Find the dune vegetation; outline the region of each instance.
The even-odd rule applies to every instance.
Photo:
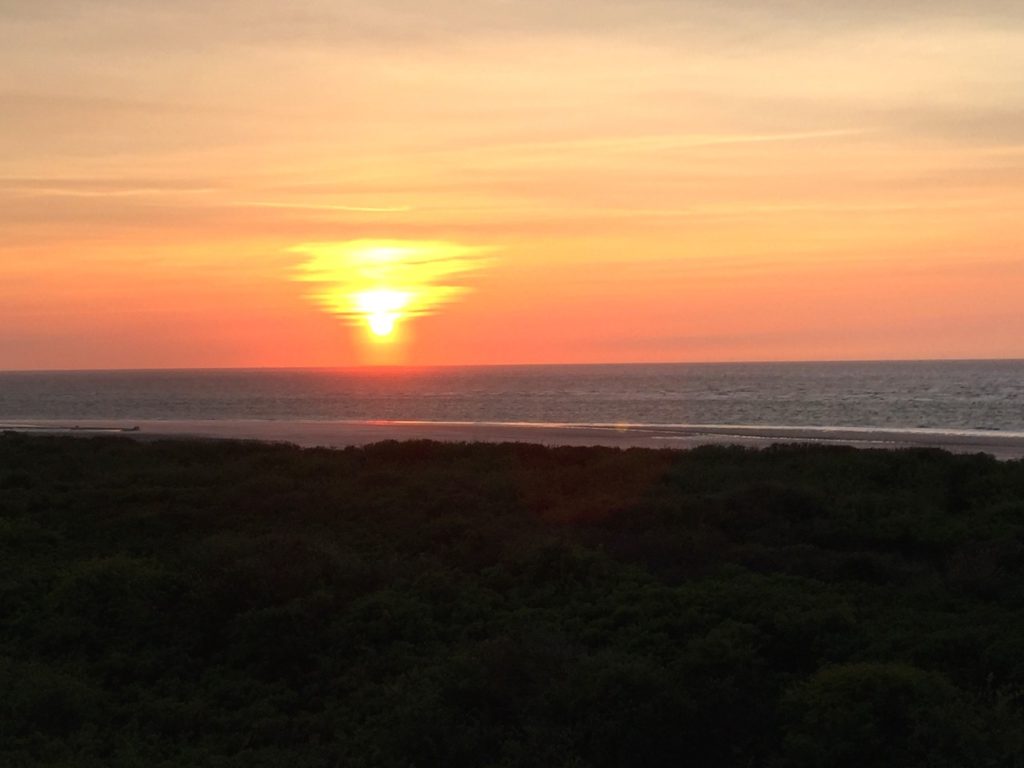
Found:
[[[759,766],[797,768],[1022,766],[1024,758],[1024,463],[930,450],[889,451],[795,445],[762,450],[710,447],[687,452],[394,441],[346,451],[227,441],[139,441],[122,438],[46,437],[0,435],[0,764],[7,766],[442,767]]]

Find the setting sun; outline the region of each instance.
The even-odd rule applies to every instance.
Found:
[[[385,338],[391,335],[394,330],[394,325],[397,318],[394,314],[378,314],[373,315],[368,318],[369,327],[373,334],[379,337]]]
[[[383,289],[364,292],[355,296],[356,304],[364,315],[369,328],[376,337],[385,338],[392,336],[397,321],[402,318],[402,311],[410,302],[410,294],[392,290]]]
[[[398,322],[431,314],[469,289],[458,283],[459,279],[483,266],[483,254],[487,249],[440,241],[381,240],[359,240],[346,242],[301,244],[290,250],[307,255],[297,279],[325,285],[310,296],[327,311],[357,325],[365,326],[376,341],[388,341],[394,339]]]

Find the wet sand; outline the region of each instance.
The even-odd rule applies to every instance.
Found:
[[[780,443],[805,443],[847,445],[872,448],[931,447],[966,453],[987,453],[1001,459],[1024,458],[1024,433],[1003,433],[998,431],[886,430],[875,429],[729,426],[589,425],[365,421],[271,421],[251,420],[83,421],[10,420],[0,422],[0,429],[34,433],[91,435],[116,434],[140,439],[197,438],[249,439],[292,443],[306,447],[337,447],[363,445],[384,440],[432,439],[445,441],[520,442],[560,445],[666,448],[687,448],[710,444],[730,444],[757,448]]]

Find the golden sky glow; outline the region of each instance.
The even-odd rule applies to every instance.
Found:
[[[1024,356],[1024,4],[995,0],[812,1],[594,0],[585,7],[532,0],[349,3],[345,0],[178,2],[95,0],[0,0],[0,369],[184,366],[345,365],[367,362],[367,341],[383,340],[411,364]]]
[[[307,243],[290,249],[306,256],[296,279],[316,283],[318,287],[311,295],[325,310],[332,314],[366,327],[377,340],[390,340],[399,321],[430,315],[468,290],[454,281],[483,266],[482,249],[440,241],[384,240],[358,240],[339,243]]]

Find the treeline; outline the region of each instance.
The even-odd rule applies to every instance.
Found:
[[[7,766],[470,767],[762,766],[776,768],[1023,766],[1024,757],[1024,464],[930,450],[880,451],[798,446],[756,451],[721,447],[668,451],[413,442],[334,451],[223,441],[138,442],[126,439],[7,435],[0,436],[0,764]]]

